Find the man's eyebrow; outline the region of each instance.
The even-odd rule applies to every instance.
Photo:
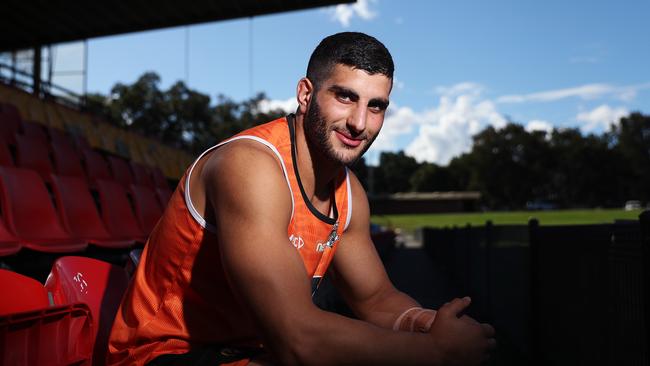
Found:
[[[350,97],[351,99],[358,100],[359,98],[358,93],[348,88],[341,86],[337,85],[333,85],[328,88],[328,90],[338,95],[344,95]]]

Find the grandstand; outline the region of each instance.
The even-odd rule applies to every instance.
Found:
[[[150,138],[119,129],[84,111],[82,105],[57,100],[48,95],[53,86],[41,81],[40,50],[47,45],[114,34],[296,10],[348,2],[339,0],[213,1],[205,0],[181,3],[168,0],[156,3],[156,12],[146,1],[112,2],[36,2],[9,0],[3,4],[0,20],[4,31],[0,33],[0,52],[13,52],[23,49],[33,49],[34,61],[30,84],[0,77],[0,288],[3,295],[0,301],[0,365],[103,365],[106,345],[113,318],[148,235],[156,224],[173,192],[174,184],[193,159],[189,154]]]

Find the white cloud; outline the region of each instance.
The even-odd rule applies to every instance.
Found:
[[[452,158],[470,150],[472,143],[472,135],[476,134],[488,125],[503,127],[506,123],[506,119],[497,111],[494,103],[488,100],[481,99],[482,86],[474,83],[462,83],[447,87],[440,87],[435,90],[441,94],[438,106],[418,113],[407,107],[394,108],[386,118],[383,129],[371,150],[375,153],[381,151],[393,151],[397,149],[397,140],[410,134],[417,130],[417,136],[405,147],[405,153],[413,157],[420,162],[425,161],[446,165]]]
[[[527,94],[521,94],[507,95],[497,98],[497,103],[512,103],[535,102],[548,102],[573,97],[584,99],[593,99],[605,97],[613,97],[625,101],[629,101],[635,98],[637,93],[642,90],[650,89],[650,83],[624,86],[617,86],[609,84],[595,83],[570,88],[560,89],[540,92]]]
[[[331,15],[331,19],[340,23],[344,27],[349,28],[352,18],[357,17],[367,21],[375,18],[378,14],[378,12],[370,9],[375,5],[377,0],[357,0],[354,4],[350,5],[344,4],[337,5],[334,7],[327,10]]]
[[[293,97],[285,100],[270,100],[266,99],[261,101],[258,106],[260,112],[267,113],[274,110],[280,109],[287,113],[292,113],[296,111],[298,104],[296,99],[297,98]]]
[[[393,78],[393,88],[399,90],[403,90],[405,86],[405,84],[403,81],[396,79],[398,78]]]
[[[526,124],[525,129],[527,132],[540,131],[544,131],[547,133],[551,133],[553,129],[553,126],[550,122],[542,120],[531,120]]]
[[[613,108],[605,104],[590,111],[579,113],[576,117],[577,121],[585,123],[580,128],[583,133],[587,133],[598,132],[604,130],[610,130],[611,124],[617,122],[622,117],[629,115],[629,111],[623,107]]]

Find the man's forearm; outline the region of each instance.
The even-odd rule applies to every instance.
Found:
[[[439,365],[440,353],[431,334],[398,332],[386,328],[390,327],[377,326],[364,321],[347,318],[336,314],[320,311],[308,328],[303,328],[299,338],[305,341],[293,350],[296,359],[281,357],[283,362],[288,364],[295,363],[308,365],[329,364],[416,365]],[[300,351],[295,352],[298,347]]]
[[[363,320],[383,328],[392,329],[398,317],[407,310],[416,307],[420,307],[419,303],[406,294],[394,288],[391,288],[384,291],[373,299],[356,308],[357,315]]]

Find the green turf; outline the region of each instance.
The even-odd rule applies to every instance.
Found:
[[[371,222],[391,228],[399,228],[404,231],[411,232],[418,228],[426,226],[431,227],[441,227],[464,226],[469,223],[474,226],[484,225],[486,221],[491,220],[494,225],[517,224],[525,224],[532,218],[537,218],[541,225],[565,225],[588,224],[609,223],[619,219],[637,219],[642,210],[625,211],[620,209],[594,209],[590,210],[569,210],[535,211],[492,212],[470,213],[460,213],[400,215],[371,216]]]

